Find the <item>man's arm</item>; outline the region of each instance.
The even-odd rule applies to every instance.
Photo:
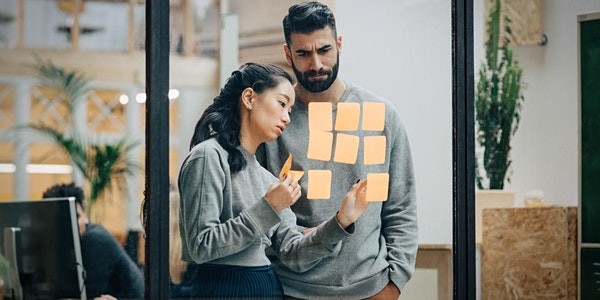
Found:
[[[418,244],[418,229],[417,220],[415,179],[409,143],[406,133],[397,115],[393,114],[390,122],[391,132],[387,137],[393,139],[391,144],[389,171],[390,181],[387,201],[383,203],[381,212],[382,228],[382,233],[385,239],[388,253],[387,260],[390,266],[390,280],[401,290],[412,276],[414,269]]]

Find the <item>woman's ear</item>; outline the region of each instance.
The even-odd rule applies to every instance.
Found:
[[[242,93],[241,97],[243,106],[248,110],[252,110],[252,108],[254,104],[255,98],[255,94],[252,88],[248,87],[242,91]]]

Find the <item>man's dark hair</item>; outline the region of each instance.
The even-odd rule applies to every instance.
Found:
[[[84,209],[84,194],[83,190],[72,182],[68,184],[57,184],[47,189],[43,194],[42,198],[54,198],[71,197],[75,197],[76,204],[80,204]]]
[[[316,1],[312,1],[310,2],[305,2],[293,5],[289,8],[288,13],[283,20],[283,26],[285,39],[287,44],[290,45],[290,40],[291,34],[296,33],[309,34],[313,32],[324,28],[329,25],[336,39],[337,37],[336,24],[334,15],[330,8],[324,4]]]

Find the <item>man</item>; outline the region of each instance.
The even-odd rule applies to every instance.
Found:
[[[83,266],[85,270],[85,282],[87,297],[91,299],[98,297],[102,299],[115,299],[111,296],[126,299],[138,299],[144,297],[144,278],[140,268],[132,261],[123,248],[117,241],[102,225],[91,223],[84,212],[84,191],[71,182],[70,184],[58,184],[51,187],[43,193],[43,198],[71,197],[75,198],[79,229]]]
[[[304,171],[315,170],[331,170],[330,198],[317,200],[307,199],[307,192],[310,179],[306,174],[300,181],[302,188],[302,197],[292,208],[298,218],[298,225],[308,232],[336,211],[348,188],[358,179],[372,173],[389,174],[388,196],[386,201],[371,203],[369,208],[355,224],[355,233],[353,237],[345,241],[337,257],[322,260],[318,265],[304,273],[293,272],[273,258],[273,265],[284,287],[285,294],[290,298],[312,299],[319,298],[364,299],[397,299],[402,289],[413,274],[417,247],[417,226],[415,186],[412,160],[407,136],[396,111],[388,102],[366,90],[343,81],[338,77],[339,57],[342,46],[342,38],[337,36],[334,14],[326,5],[316,2],[307,2],[291,6],[283,22],[286,43],[284,47],[285,56],[298,80],[296,87],[297,100],[292,112],[290,124],[278,140],[264,145],[258,155],[264,166],[277,175],[289,154],[293,157],[292,170]],[[341,163],[332,159],[328,160],[307,158],[310,136],[308,121],[308,103],[332,103],[332,119],[335,124],[338,103],[358,103],[363,110],[365,102],[385,103],[385,126],[379,131],[362,130],[360,125],[355,131],[343,132],[357,136],[360,140],[356,163]],[[377,164],[363,164],[364,138],[370,136],[385,136],[385,161]],[[332,153],[336,153],[335,142],[332,147]],[[338,131],[331,129],[332,134],[339,135]],[[367,190],[371,182],[367,181]]]

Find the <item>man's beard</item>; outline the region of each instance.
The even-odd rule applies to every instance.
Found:
[[[333,67],[329,70],[323,68],[317,71],[313,70],[310,70],[303,73],[298,70],[292,60],[292,68],[295,75],[299,83],[307,90],[314,93],[319,93],[324,91],[328,89],[333,83],[336,79],[338,74],[339,66],[339,53],[336,58],[336,62]],[[326,75],[326,80],[310,81],[309,78],[313,76],[319,76],[322,75]]]

